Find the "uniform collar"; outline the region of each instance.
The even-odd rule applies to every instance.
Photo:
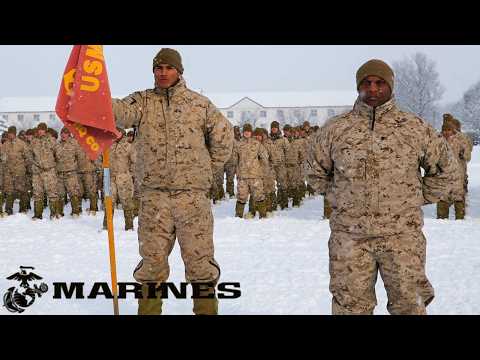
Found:
[[[186,84],[185,80],[181,78],[175,85],[169,88],[165,89],[155,88],[154,91],[156,94],[170,98],[183,92],[186,88]]]
[[[366,118],[371,118],[374,112],[377,119],[381,117],[386,113],[390,111],[396,107],[396,101],[394,96],[392,94],[392,98],[381,106],[374,108],[365,103],[358,97],[353,107],[353,111],[361,116],[368,117]]]

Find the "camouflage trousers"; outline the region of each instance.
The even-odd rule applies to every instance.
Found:
[[[214,222],[210,202],[206,192],[196,191],[178,191],[174,192],[146,189],[142,189],[142,195],[139,216],[138,236],[140,253],[142,259],[134,272],[134,277],[139,283],[152,282],[164,282],[168,279],[170,272],[168,259],[177,238],[179,243],[182,257],[185,267],[186,280],[190,282],[217,283],[220,276],[220,268],[214,258],[213,229]]]
[[[288,187],[288,180],[287,171],[285,167],[283,166],[276,166],[275,168],[274,166],[275,176],[276,174],[277,187],[280,189],[287,189]]]
[[[214,174],[215,189],[218,189],[223,188],[224,182],[224,171],[222,170],[215,173]]]
[[[247,179],[241,178],[237,180],[237,198],[238,202],[242,203],[246,203],[248,199],[249,193],[252,197],[254,202],[263,201],[265,198],[263,182],[261,178],[253,179]]]
[[[133,196],[134,198],[139,199],[140,197],[141,184],[138,178],[137,177],[133,177],[133,189],[134,187]]]
[[[337,231],[332,233],[329,240],[330,274],[330,291],[333,295],[332,304],[332,314],[372,314],[377,303],[375,291],[375,285],[379,271],[386,289],[388,297],[387,311],[391,314],[426,314],[426,306],[433,300],[434,294],[433,288],[427,278],[425,272],[426,240],[421,230],[415,233],[369,238]]]
[[[97,184],[96,173],[92,171],[93,172],[86,172],[78,173],[78,177],[80,190],[80,196],[83,197],[91,198],[93,194],[94,195],[97,196]]]
[[[58,185],[58,193],[59,197],[63,200],[66,194],[68,194],[69,198],[76,197],[80,197],[81,191],[77,171],[71,171],[69,172],[63,172],[57,173]]]
[[[112,175],[110,183],[111,185],[111,190],[112,202],[114,205],[117,203],[118,199],[122,205],[123,210],[133,210],[133,191],[134,193],[133,184],[133,180],[131,175],[128,173],[126,174],[122,174]]]
[[[234,180],[236,172],[236,166],[228,163],[224,166],[226,176],[227,192],[231,189],[233,192],[234,184]]]
[[[286,169],[287,171],[287,175],[288,187],[291,188],[297,188],[303,185],[304,185],[301,168],[300,165],[287,165]]]
[[[15,174],[9,171],[5,171],[3,178],[3,184],[4,192],[8,194],[20,193],[24,193],[28,190],[27,185],[27,178],[26,173],[19,172]]]
[[[56,170],[54,168],[47,170],[37,174],[33,174],[32,183],[33,181],[33,195],[34,201],[44,201],[44,196],[47,195],[49,201],[55,201],[59,199],[58,192],[58,183]]]
[[[267,176],[266,176],[262,179],[263,183],[264,191],[266,194],[274,193],[276,191],[275,184],[275,177],[270,175],[269,175]]]

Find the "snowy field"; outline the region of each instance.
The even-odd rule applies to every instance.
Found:
[[[220,314],[330,314],[331,297],[328,288],[329,281],[327,244],[330,232],[327,220],[322,220],[323,208],[323,197],[307,198],[302,208],[276,212],[274,218],[263,220],[246,220],[234,218],[235,200],[228,200],[214,206],[216,258],[222,269],[222,282],[241,282],[242,296],[238,299],[221,301],[219,307]],[[10,286],[19,286],[18,282],[6,280],[6,277],[18,271],[20,265],[36,267],[34,272],[42,276],[50,288],[47,294],[38,299],[24,314],[112,314],[112,301],[102,297],[97,299],[53,300],[52,282],[85,282],[88,290],[93,282],[110,282],[107,233],[99,232],[103,215],[101,211],[96,217],[84,215],[78,221],[67,217],[55,222],[45,219],[34,223],[30,218],[33,214],[12,216],[0,220],[0,291],[2,296]],[[427,238],[427,274],[436,290],[436,298],[428,308],[429,314],[480,314],[480,146],[474,149],[472,161],[469,165],[470,187],[466,220],[462,221],[435,220],[435,206],[424,206],[425,218],[424,232]],[[132,272],[139,260],[136,232],[125,232],[122,211],[116,211],[114,221],[118,276],[118,282],[133,282]],[[192,300],[166,299],[164,305],[164,314],[191,314]],[[171,273],[169,281],[177,283],[184,281],[184,269],[177,243],[170,259]],[[378,304],[375,314],[386,314],[387,297],[379,276],[377,287]],[[127,299],[120,299],[120,314],[136,314],[137,302],[130,293]],[[0,310],[1,315],[11,314],[2,306]],[[69,215],[69,208],[64,212]]]

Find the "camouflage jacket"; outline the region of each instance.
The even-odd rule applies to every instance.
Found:
[[[89,158],[87,154],[80,146],[77,141],[77,146],[79,149],[78,157],[77,162],[78,160],[78,172],[81,173],[85,173],[94,172],[96,171],[98,167],[99,161],[93,161]]]
[[[230,156],[229,160],[225,163],[225,167],[235,167],[237,166],[236,161],[236,157],[234,156],[235,150],[238,145],[240,141],[234,138],[233,141],[232,155]]]
[[[76,140],[72,138],[70,138],[65,141],[61,141],[56,144],[55,151],[55,156],[57,163],[57,173],[68,172],[74,172],[78,171],[78,159],[80,155],[81,150]]]
[[[16,137],[13,141],[7,140],[2,146],[2,160],[4,167],[4,171],[17,176],[25,176],[27,172],[28,162],[28,151],[29,147],[27,143]]]
[[[135,148],[132,144],[127,141],[126,136],[118,142],[113,143],[110,149],[110,171],[113,178],[119,174],[128,174],[131,176],[133,176],[135,170],[134,166],[136,158]]]
[[[309,159],[308,183],[318,192],[327,195],[333,210],[330,222],[331,231],[340,231],[369,236],[379,236],[420,230],[423,225],[423,214],[421,206],[428,203],[436,203],[452,191],[452,185],[457,177],[454,158],[444,138],[423,120],[413,114],[399,111],[393,97],[390,101],[375,109],[357,100],[352,111],[329,120],[315,137]],[[421,167],[426,172],[422,178]]]
[[[463,200],[465,194],[464,183],[466,172],[466,160],[464,159],[464,155],[467,150],[466,145],[463,138],[457,133],[448,138],[447,141],[454,156],[457,164],[456,165],[457,167],[458,181],[456,181],[452,184],[453,188],[453,192],[449,198],[443,199],[449,202],[454,201],[459,201]]]
[[[302,159],[303,159],[302,163],[306,162],[308,150],[308,145],[309,143],[307,138],[306,137],[304,138],[300,138],[296,140],[300,147],[300,151],[302,152]]]
[[[263,162],[262,165],[264,172],[264,177],[270,177],[274,178],[276,177],[275,173],[273,169],[273,155],[275,148],[273,143],[271,139],[267,138],[262,143],[266,150],[268,158],[268,162]]]
[[[263,178],[264,174],[264,167],[268,166],[268,154],[266,149],[259,141],[252,137],[250,138],[242,138],[235,150],[235,154],[237,166],[237,174],[238,178],[246,179]]]
[[[136,124],[138,131],[137,140],[139,141],[137,158],[142,167],[142,174],[141,185],[148,188],[171,190],[194,190],[209,191],[212,186],[213,178],[213,173],[223,169],[225,162],[231,157],[233,142],[233,129],[230,123],[207,98],[187,88],[182,79],[173,87],[165,90],[157,89],[152,89],[134,93],[122,100],[112,99],[114,113],[117,125],[124,128],[129,128]]]
[[[54,139],[47,134],[41,137],[37,137],[32,140],[31,145],[28,152],[29,156],[29,161],[32,166],[32,174],[38,174],[56,167],[55,154],[56,143]]]
[[[303,142],[296,139],[291,138],[290,140],[289,138],[289,145],[290,145],[287,150],[285,157],[285,162],[287,166],[296,166],[303,163],[305,160],[305,146]]]
[[[460,132],[455,133],[455,137],[458,137],[460,142],[461,142],[463,150],[461,156],[461,160],[465,165],[466,168],[466,163],[470,162],[471,158],[471,154],[473,150],[473,143],[470,137],[464,133]]]
[[[279,137],[271,137],[272,143],[272,152],[271,154],[272,156],[271,160],[274,167],[283,166],[284,166],[285,162],[285,157],[290,145],[288,140],[285,137],[281,136]]]

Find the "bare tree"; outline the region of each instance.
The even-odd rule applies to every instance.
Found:
[[[416,53],[409,58],[393,63],[393,67],[395,72],[395,94],[399,107],[405,110],[416,114],[429,122],[435,127],[439,127],[441,123],[440,109],[437,102],[443,97],[444,89],[439,80],[439,75],[436,69],[436,63],[428,58],[424,53]]]

